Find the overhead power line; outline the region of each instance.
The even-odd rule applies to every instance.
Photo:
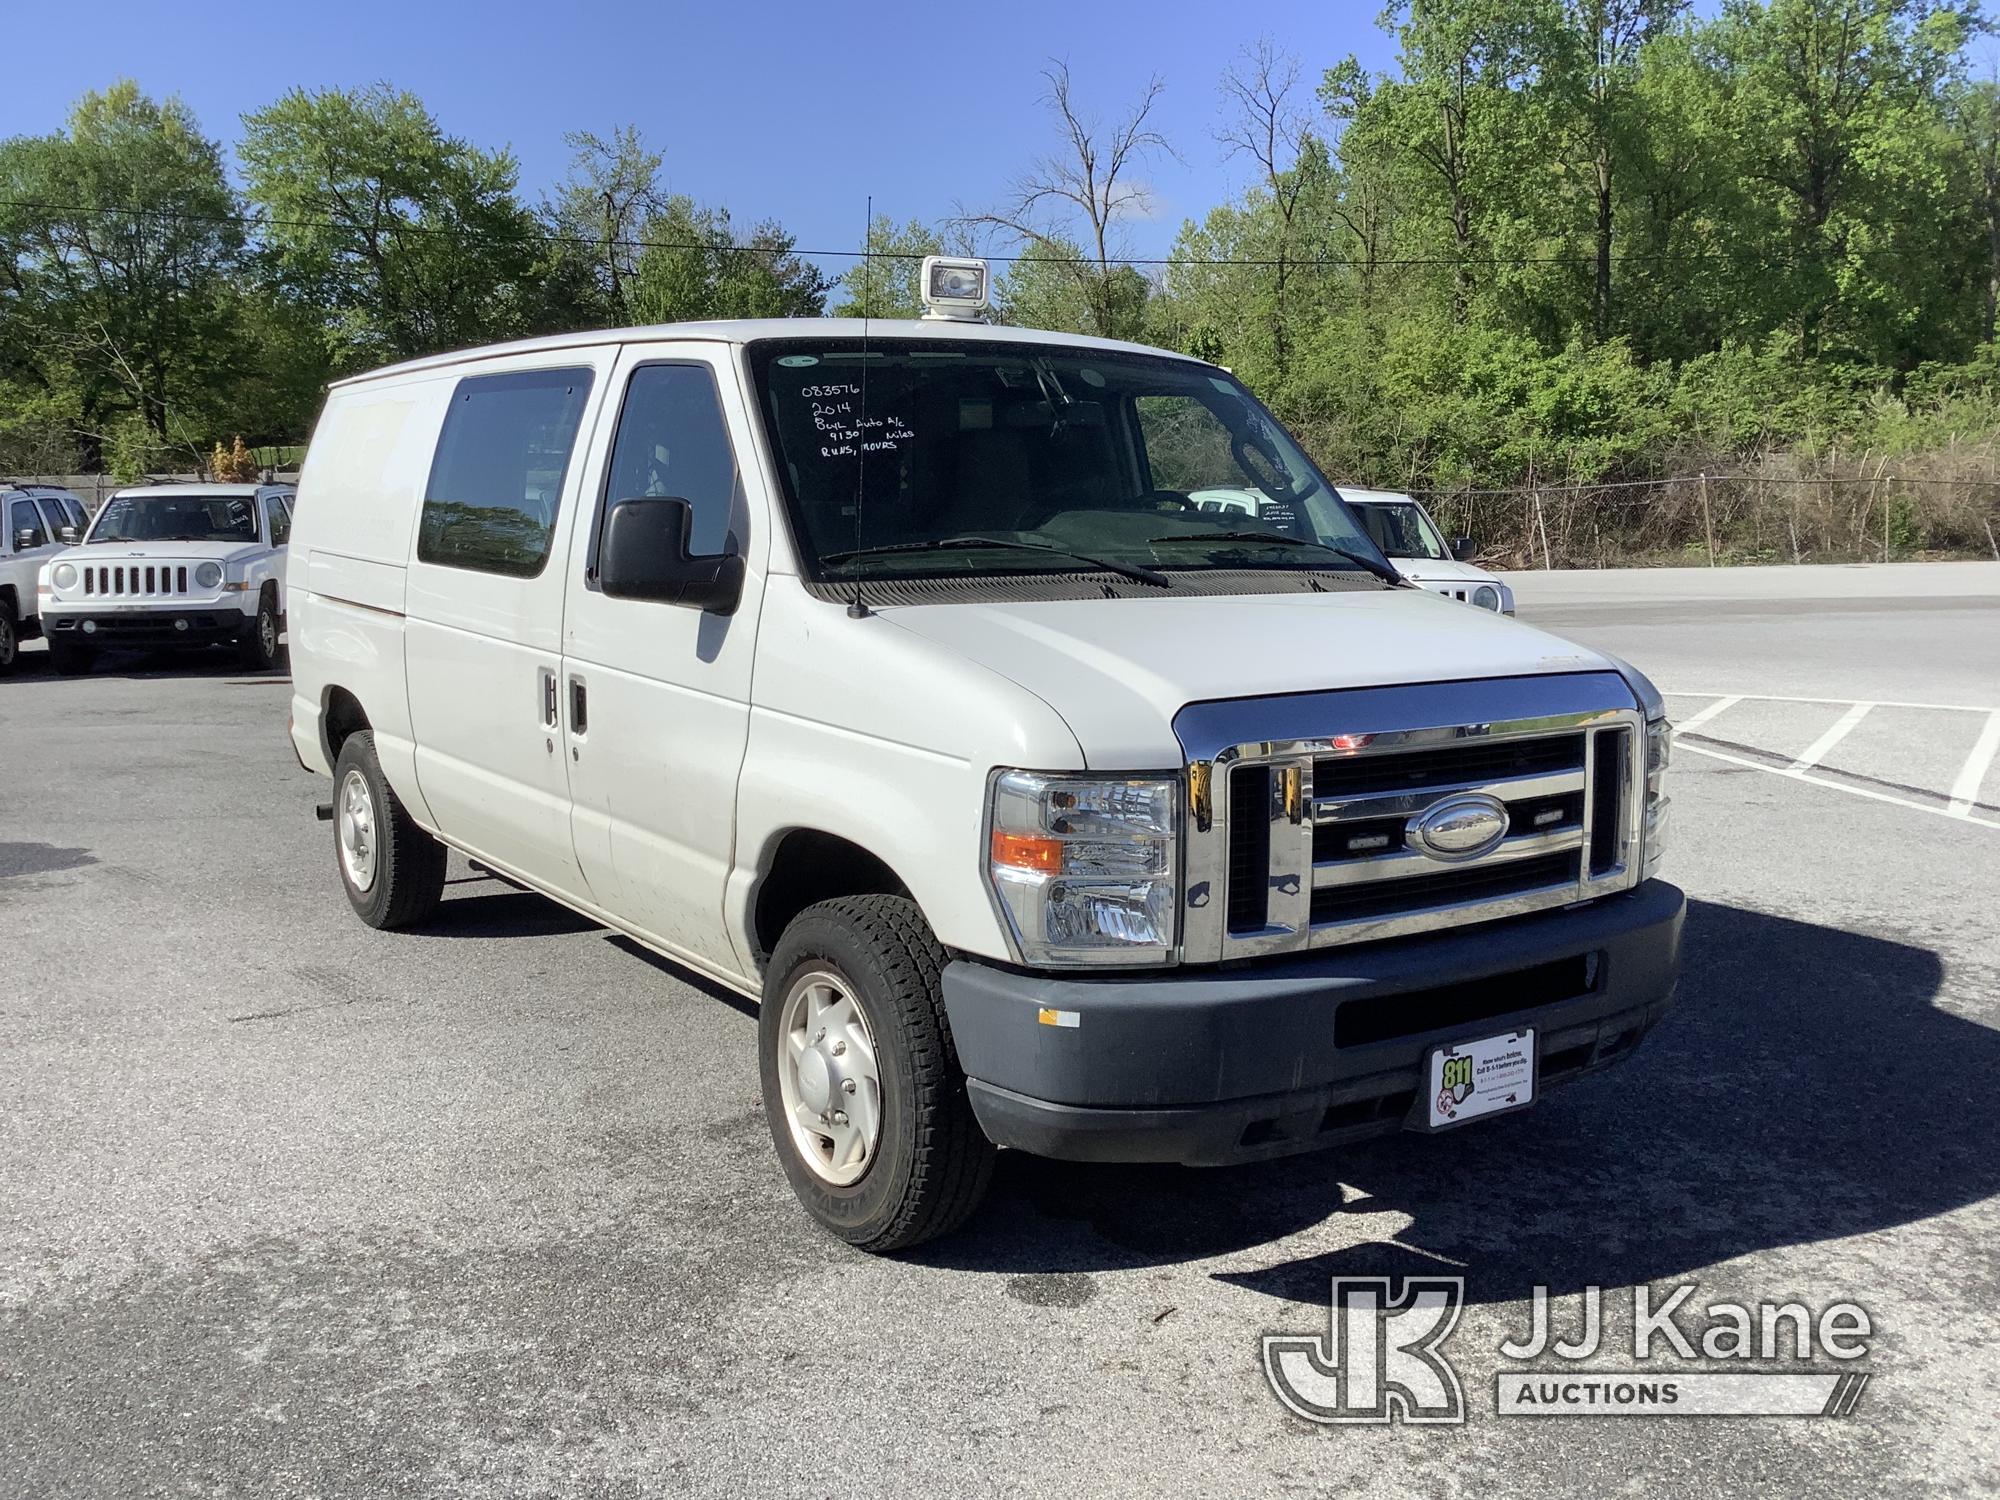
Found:
[[[808,259],[867,259],[918,262],[922,253],[882,250],[806,248],[795,245],[721,244],[699,240],[664,240],[635,236],[606,237],[568,233],[541,225],[518,235],[488,233],[452,225],[427,225],[396,219],[375,226],[332,218],[298,218],[251,213],[213,214],[170,208],[141,208],[124,205],[86,205],[0,199],[0,207],[61,217],[76,215],[170,219],[191,223],[234,226],[253,231],[275,228],[321,229],[341,232],[432,236],[472,243],[514,243],[527,240],[594,248],[681,250],[728,254],[790,255]],[[1165,268],[1191,266],[1255,269],[1356,267],[1376,269],[1479,266],[1594,265],[1594,249],[1555,254],[1531,255],[1354,257],[1305,254],[1283,257],[1105,256],[1103,265]],[[1657,264],[1717,259],[1727,253],[1713,249],[1617,252],[1613,262],[1625,264]],[[1101,262],[1094,256],[1056,256],[1041,252],[984,255],[997,262],[1095,266]]]

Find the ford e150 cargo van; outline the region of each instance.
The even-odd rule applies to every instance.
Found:
[[[940,304],[926,320],[721,322],[564,336],[413,361],[333,386],[302,473],[288,563],[294,743],[307,768],[331,777],[336,868],[356,913],[378,928],[434,919],[449,847],[759,1001],[763,1101],[780,1161],[806,1209],[833,1233],[870,1250],[903,1247],[959,1225],[983,1193],[996,1145],[1072,1159],[1230,1164],[1402,1129],[1439,1132],[1536,1103],[1548,1089],[1629,1054],[1673,994],[1685,899],[1653,875],[1664,845],[1669,734],[1659,694],[1623,663],[1405,583],[1310,460],[1240,383],[1218,366],[1153,349],[966,320],[983,298],[976,265],[923,271]],[[1256,517],[1201,509],[1194,490],[1254,489]]]

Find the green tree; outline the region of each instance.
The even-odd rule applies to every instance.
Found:
[[[1544,60],[1539,72],[1550,101],[1565,168],[1587,184],[1592,250],[1591,326],[1596,340],[1609,339],[1614,327],[1613,274],[1618,198],[1627,155],[1636,152],[1648,128],[1636,86],[1643,46],[1686,8],[1687,0],[1565,0],[1548,16],[1549,34],[1537,49]]]
[[[923,313],[919,275],[923,257],[947,253],[939,233],[913,219],[899,228],[886,216],[877,215],[869,228],[866,257],[854,260],[838,279],[839,298],[832,307],[834,316],[857,317],[918,318]]]
[[[101,451],[120,422],[135,424],[127,442],[198,461],[209,421],[225,406],[236,380],[232,359],[231,288],[245,249],[239,205],[226,182],[219,145],[203,136],[191,112],[177,100],[153,101],[128,80],[80,99],[61,133],[0,143],[0,243],[8,253],[0,375],[41,418],[68,421],[86,457]]]
[[[507,337],[524,327],[547,246],[539,226],[516,196],[517,166],[510,152],[482,150],[445,132],[414,95],[379,85],[357,90],[291,91],[267,108],[245,116],[239,154],[274,273],[286,293],[320,312],[334,366],[344,369]]]
[[[1144,336],[1152,285],[1134,266],[1118,264],[1102,271],[1081,248],[1056,236],[1049,236],[1022,252],[998,279],[996,317],[1002,323],[1037,329],[1136,340]]]
[[[617,127],[608,139],[582,130],[564,136],[573,153],[571,167],[545,214],[564,259],[581,263],[572,270],[603,322],[629,323],[628,286],[637,273],[646,222],[666,211],[669,202],[659,183],[664,155],[647,147],[635,125]]]
[[[1962,77],[1962,50],[1973,19],[1969,7],[1914,0],[1728,0],[1718,35],[1724,58],[1734,77],[1739,121],[1749,155],[1750,205],[1742,263],[1755,265],[1771,290],[1771,323],[1795,330],[1807,359],[1830,353],[1909,366],[1917,356],[1913,345],[1952,317],[1948,292],[1964,288],[1969,239],[1950,223],[1948,97]]]
[[[830,284],[817,268],[794,253],[795,239],[774,222],[760,223],[739,243],[727,209],[702,207],[683,196],[674,196],[644,224],[644,246],[627,285],[627,297],[635,322],[659,323],[722,318],[814,317],[822,314]]]

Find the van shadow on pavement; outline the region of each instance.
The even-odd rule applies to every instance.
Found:
[[[1157,1264],[1254,1249],[1341,1214],[1385,1215],[1380,1234],[1343,1249],[1220,1274],[1221,1281],[1323,1308],[1332,1275],[1464,1274],[1470,1302],[1525,1300],[1537,1283],[1560,1295],[1585,1287],[1657,1280],[1772,1247],[1843,1237],[1923,1220],[2000,1193],[2000,1031],[1935,1007],[1944,969],[1937,955],[1920,947],[1711,903],[1689,903],[1679,1002],[1628,1063],[1554,1093],[1534,1109],[1435,1139],[1411,1134],[1240,1169],[1136,1168],[1052,1163],[1003,1152],[990,1202],[965,1233],[915,1254],[923,1263],[1009,1273],[1069,1273]]]

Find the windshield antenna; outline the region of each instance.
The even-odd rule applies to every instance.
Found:
[[[868,440],[868,411],[867,390],[869,363],[869,316],[875,289],[872,242],[872,193],[866,197],[863,257],[862,336],[858,431],[857,479],[854,506],[854,539],[856,570],[852,597],[847,612],[851,619],[866,618],[871,612],[863,599],[863,547],[862,508],[865,491],[865,469]]]

